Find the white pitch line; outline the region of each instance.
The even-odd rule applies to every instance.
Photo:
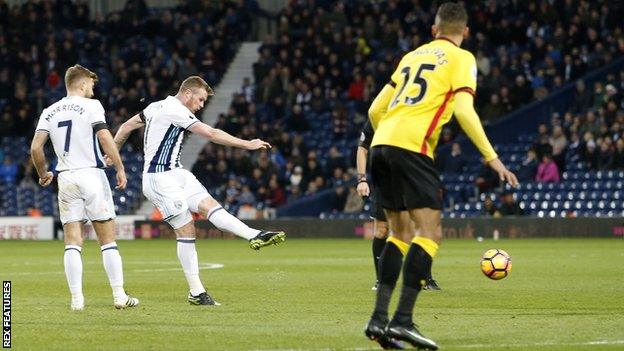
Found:
[[[183,269],[179,268],[163,268],[161,269],[136,269],[131,271],[136,272],[152,272],[171,271],[179,271]],[[199,269],[219,269],[224,267],[224,265],[223,264],[215,263],[209,263],[207,264],[203,264],[199,266]]]
[[[537,347],[560,346],[591,346],[614,345],[624,345],[624,340],[614,340],[610,341],[604,340],[600,340],[594,341],[572,343],[546,342],[527,344],[484,344],[460,345],[452,346],[454,345],[443,345],[446,346],[456,348],[472,348],[481,349],[494,347],[511,348],[526,348]]]
[[[441,347],[456,348],[465,348],[486,349],[494,347],[509,348],[531,348],[538,347],[561,346],[592,346],[615,345],[624,345],[624,340],[615,340],[611,341],[603,340],[597,340],[599,341],[594,341],[574,343],[569,343],[547,342],[528,344],[483,344],[461,345],[450,345],[446,344],[440,345]],[[338,349],[330,348],[292,349],[255,349],[251,351],[331,351],[335,350],[352,351],[356,351],[379,350],[378,346],[373,348],[342,348]]]
[[[62,274],[65,272],[61,271],[49,271],[47,272],[13,272],[9,274],[10,276],[17,275],[43,275]],[[173,271],[179,271],[183,268],[157,268],[153,269],[130,269],[126,271],[133,272],[150,272]],[[224,265],[219,263],[204,263],[199,266],[199,269],[219,269],[224,267]]]

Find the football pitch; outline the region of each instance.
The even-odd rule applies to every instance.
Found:
[[[118,241],[124,264],[126,289],[142,301],[137,309],[115,310],[97,243],[88,241],[83,248],[85,311],[73,312],[69,309],[70,298],[63,271],[63,242],[0,242],[0,279],[12,281],[12,343],[15,350],[372,350],[381,349],[363,336],[363,329],[374,304],[371,242],[357,239],[288,239],[284,244],[254,252],[241,240],[206,239],[198,242],[201,276],[209,292],[222,306],[190,306],[186,300],[187,285],[177,259],[175,241]],[[442,350],[624,350],[624,241],[615,239],[517,239],[497,241],[445,240],[434,263],[433,273],[443,290],[438,292],[422,291],[417,302],[415,320],[424,334],[437,342]],[[511,255],[514,266],[510,276],[500,281],[489,280],[479,270],[480,255],[488,248],[502,248]]]

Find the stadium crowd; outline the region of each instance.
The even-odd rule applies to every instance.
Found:
[[[334,211],[359,211],[362,206],[351,187],[356,143],[368,106],[390,75],[402,54],[430,40],[430,25],[433,21],[433,1],[398,0],[378,2],[290,1],[277,16],[278,34],[264,38],[253,76],[244,81],[228,112],[219,117],[216,126],[242,138],[261,137],[276,146],[270,152],[252,153],[208,144],[192,169],[215,195],[229,207],[275,207],[326,189],[335,189]],[[100,76],[96,94],[105,106],[113,131],[126,117],[141,109],[148,102],[163,96],[184,77],[198,72],[212,85],[218,82],[235,50],[235,45],[249,33],[251,13],[245,1],[189,2],[175,8],[148,12],[144,1],[128,0],[124,11],[91,18],[85,1],[31,1],[10,7],[0,0],[0,135],[30,136],[41,108],[63,95],[62,71],[76,61],[97,71]],[[468,12],[475,14],[470,25],[471,35],[463,46],[475,54],[479,72],[476,104],[484,124],[528,103],[541,98],[624,53],[624,34],[619,23],[623,5],[602,0],[514,1],[468,3]],[[621,83],[587,88],[579,81],[579,104],[585,104],[541,128],[534,156],[542,180],[554,180],[569,160],[581,159],[591,167],[618,167],[618,138],[605,136],[604,128],[618,130],[624,123],[616,117],[622,113],[617,101],[603,107],[596,96],[621,95]],[[3,156],[0,181],[15,183],[35,177],[29,161]],[[451,159],[443,155],[438,163],[443,171],[456,173],[464,170],[460,149]],[[444,131],[439,143],[452,143],[458,129],[451,123]],[[539,166],[546,142],[552,145],[552,165]],[[614,150],[610,161],[600,158],[602,146]],[[130,141],[136,151],[141,141],[139,135]],[[593,138],[586,139],[588,124]]]
[[[184,2],[176,8],[149,11],[144,0],[128,0],[122,10],[104,16],[97,14],[91,17],[86,1],[28,1],[20,5],[8,5],[4,0],[0,0],[0,136],[4,139],[0,156],[2,160],[0,183],[16,184],[38,180],[27,154],[27,144],[32,136],[36,122],[43,108],[65,95],[63,73],[70,66],[78,62],[98,73],[99,79],[95,94],[105,107],[107,121],[113,132],[125,119],[139,111],[149,102],[161,99],[167,94],[171,94],[180,81],[189,75],[200,74],[212,85],[217,84],[237,49],[237,45],[250,31],[251,14],[243,2],[226,1],[210,2]],[[137,135],[131,140],[133,145],[127,151],[134,156],[140,150],[141,136]],[[14,154],[17,148],[21,154]]]
[[[220,116],[218,125],[232,133],[243,137],[256,134],[278,146],[264,156],[250,158],[227,148],[222,153],[221,176],[228,179],[229,204],[243,203],[233,195],[247,193],[247,185],[255,173],[264,179],[264,186],[249,188],[260,206],[274,206],[339,184],[336,205],[342,205],[343,184],[352,177],[354,161],[353,152],[368,106],[387,79],[402,54],[428,41],[433,12],[423,9],[434,8],[429,1],[392,1],[377,3],[319,1],[315,2],[291,1],[279,16],[279,32],[276,37],[268,36],[260,49],[260,57],[254,68],[254,84],[250,78],[246,80],[227,114]],[[470,25],[472,34],[464,46],[476,55],[479,73],[477,100],[478,110],[485,125],[499,117],[532,101],[542,98],[624,53],[623,33],[616,14],[621,12],[621,5],[609,8],[606,1],[527,1],[489,2],[470,3],[469,11],[477,14]],[[443,171],[457,173],[464,169],[467,162],[459,149],[454,157],[443,156],[439,166]],[[219,163],[208,146],[201,156],[202,163],[195,165],[196,171],[217,169]],[[439,143],[448,143],[454,139],[457,129],[452,123],[444,131]],[[233,166],[242,156],[252,164],[244,169]],[[541,179],[550,179],[552,167],[543,169]],[[336,173],[344,178],[343,183],[330,180]],[[274,201],[274,192],[284,195]],[[485,177],[491,177],[488,171],[484,167]],[[245,204],[252,198],[245,195]],[[558,11],[567,15],[557,17]],[[263,166],[267,158],[269,166]]]

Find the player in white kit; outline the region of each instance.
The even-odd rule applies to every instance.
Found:
[[[39,176],[39,184],[44,187],[51,184],[54,176],[48,168],[44,152],[44,146],[49,138],[52,142],[54,150],[58,158],[56,169],[58,173],[58,199],[60,218],[63,225],[65,246],[64,261],[65,272],[71,294],[71,310],[84,310],[84,298],[82,290],[82,266],[81,253],[83,241],[83,224],[90,219],[96,232],[102,253],[104,267],[113,291],[113,303],[116,308],[134,307],[139,304],[139,300],[126,294],[124,287],[122,262],[115,240],[114,224],[115,212],[110,186],[104,171],[105,166],[99,144],[110,158],[116,169],[117,188],[124,189],[127,181],[122,161],[106,124],[103,106],[98,100],[92,99],[94,85],[97,80],[96,74],[79,65],[75,65],[67,70],[65,77],[67,96],[42,111],[31,146],[32,160]]]
[[[162,212],[164,218],[175,231],[177,239],[177,253],[189,286],[188,301],[194,305],[219,305],[207,293],[199,277],[198,257],[195,246],[196,234],[191,212],[199,213],[213,223],[217,228],[247,239],[251,248],[257,250],[264,246],[277,244],[285,240],[285,233],[280,231],[263,231],[251,228],[229,213],[213,198],[191,172],[183,169],[179,161],[184,133],[187,131],[201,135],[219,144],[253,150],[270,148],[270,144],[258,139],[248,141],[237,138],[219,129],[212,128],[197,119],[194,114],[202,108],[208,97],[213,95],[213,91],[201,77],[192,76],[183,81],[176,96],[169,96],[163,100],[152,103],[143,111],[131,118],[122,125],[115,136],[115,143],[119,149],[133,130],[145,126],[144,144],[143,194]]]

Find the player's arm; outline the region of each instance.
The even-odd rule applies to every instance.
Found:
[[[370,189],[367,182],[366,173],[366,166],[368,154],[368,149],[362,146],[358,146],[356,156],[356,165],[358,177],[357,191],[360,196],[369,196],[370,192]]]
[[[367,121],[364,126],[361,133],[359,143],[356,154],[356,166],[358,177],[357,191],[360,196],[370,196],[370,190],[367,179],[366,175],[367,161],[369,150],[374,134],[370,121]]]
[[[518,186],[518,181],[515,175],[507,169],[503,163],[501,162],[489,141],[486,135],[479,118],[474,108],[474,98],[470,91],[460,90],[455,94],[455,108],[454,113],[457,120],[461,127],[486,160],[491,168],[495,170],[499,175],[501,181],[506,181],[513,186]]]
[[[192,133],[200,135],[210,140],[215,143],[227,146],[236,147],[249,150],[266,149],[272,148],[270,144],[259,139],[248,140],[244,140],[231,135],[223,130],[211,127],[202,122],[195,122],[187,129]]]
[[[377,130],[376,129],[379,122],[382,117],[387,111],[389,105],[394,94],[394,88],[392,80],[390,83],[386,84],[380,92],[375,98],[372,103],[368,111],[369,118],[371,122],[373,129]]]
[[[49,185],[53,179],[53,173],[50,171],[48,171],[46,157],[45,158],[44,146],[47,141],[49,136],[47,132],[36,131],[30,147],[32,161],[37,172],[39,177],[39,184],[44,187]]]
[[[104,152],[108,158],[107,162],[108,164],[109,159],[116,169],[117,189],[125,189],[127,182],[125,171],[125,169],[115,142],[112,136],[105,123],[102,123],[93,127],[96,131],[96,135],[101,146]]]
[[[145,121],[142,112],[132,117],[122,124],[118,130],[114,138],[114,143],[119,151],[133,131],[145,125]]]

